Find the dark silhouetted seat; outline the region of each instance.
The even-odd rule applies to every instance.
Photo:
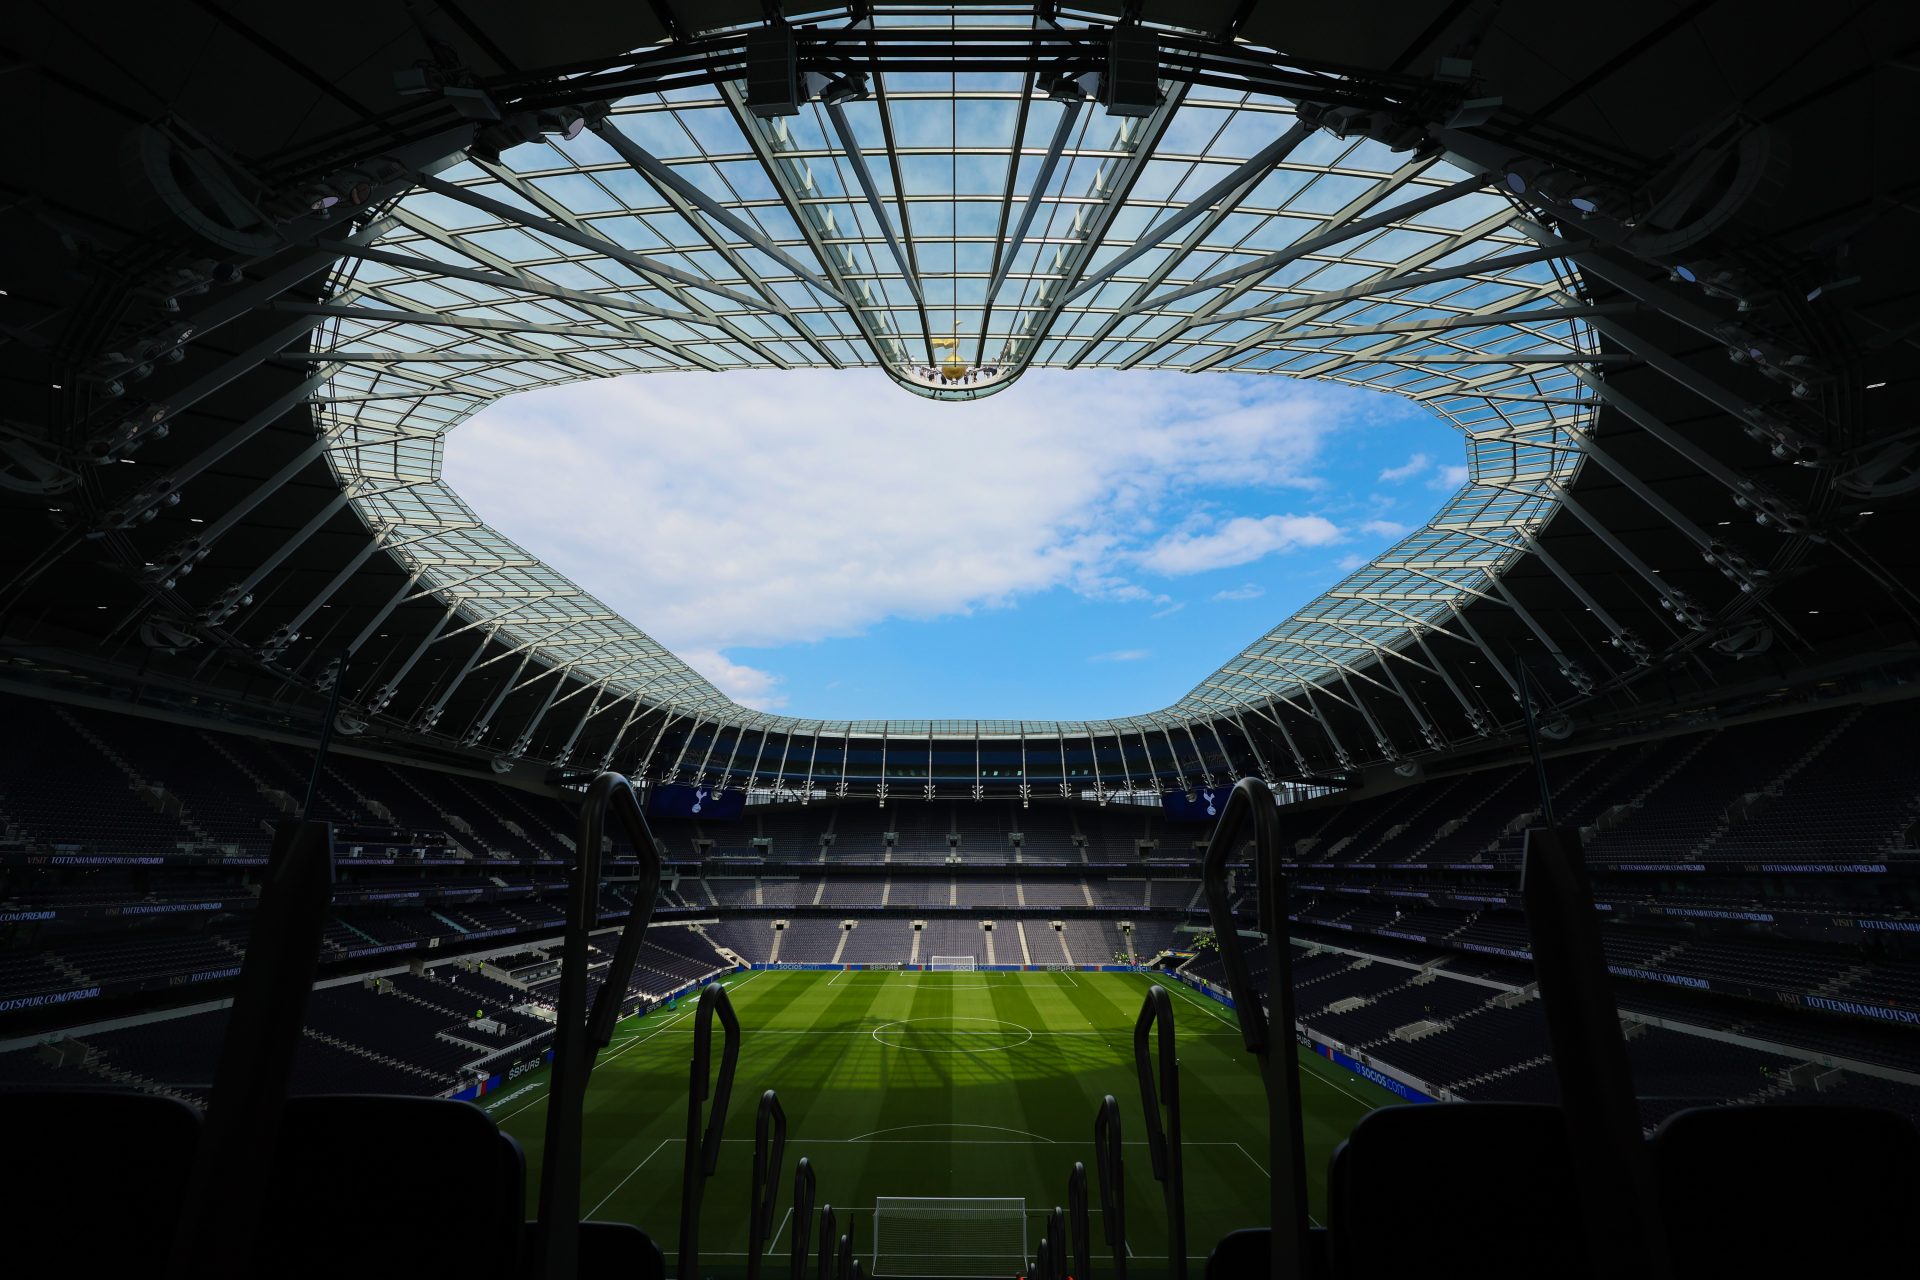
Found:
[[[526,1195],[524,1155],[482,1110],[462,1101],[395,1096],[324,1095],[287,1100],[268,1219],[262,1223],[258,1246],[263,1274],[324,1277],[377,1274],[488,1280],[519,1280]]]
[[[0,1092],[0,1135],[6,1151],[8,1187],[0,1217],[5,1226],[7,1266],[14,1275],[132,1275],[157,1273],[170,1249],[201,1130],[200,1111],[172,1098],[128,1091],[46,1091]]]
[[[1461,1103],[1388,1107],[1366,1115],[1334,1153],[1329,1181],[1332,1274],[1342,1280],[1371,1280],[1419,1275],[1531,1278],[1575,1274],[1581,1263],[1581,1231],[1560,1108],[1537,1104]]]
[[[644,1230],[630,1224],[606,1221],[588,1221],[580,1223],[577,1280],[667,1280],[668,1271],[662,1250]],[[537,1224],[529,1223],[527,1227],[528,1257],[534,1260],[539,1258],[540,1230]],[[782,1256],[777,1262],[784,1269],[786,1259]],[[775,1272],[775,1264],[769,1263],[769,1273]]]
[[[1676,1275],[1809,1274],[1838,1271],[1866,1276],[1877,1262],[1911,1270],[1914,1224],[1920,1217],[1920,1136],[1901,1115],[1873,1108],[1817,1105],[1774,1105],[1691,1109],[1671,1116],[1657,1129],[1653,1147],[1663,1213]]]

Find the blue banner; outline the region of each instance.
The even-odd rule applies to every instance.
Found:
[[[1315,1047],[1332,1062],[1411,1102],[1433,1102],[1437,1100],[1405,1083],[1363,1064],[1344,1052],[1321,1043]]]
[[[1164,793],[1161,798],[1165,816],[1168,821],[1203,823],[1216,821],[1220,813],[1225,807],[1230,787],[1201,788],[1188,793],[1174,792]]]
[[[705,821],[729,821],[739,819],[744,812],[745,792],[738,789],[720,792],[716,788],[669,784],[654,787],[648,799],[648,812],[654,816],[678,818],[695,818]]]

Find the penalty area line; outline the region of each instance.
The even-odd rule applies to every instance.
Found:
[[[587,1217],[591,1218],[636,1174],[666,1145],[669,1139],[662,1139],[651,1152],[637,1164],[604,1196],[588,1212]]]
[[[774,1252],[779,1240],[792,1216],[793,1209],[790,1205],[776,1230],[775,1234],[768,1243],[766,1254],[770,1257]]]
[[[1236,1141],[1232,1143],[1263,1176],[1271,1179],[1268,1171],[1243,1145]],[[1311,1225],[1317,1227],[1324,1226],[1309,1213],[1308,1218]]]

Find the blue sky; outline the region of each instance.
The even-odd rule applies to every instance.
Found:
[[[867,370],[654,375],[586,382],[507,397],[456,429],[446,443],[445,478],[485,519],[646,630],[742,703],[791,714],[835,718],[1099,718],[1168,705],[1255,638],[1433,513],[1465,476],[1461,438],[1425,409],[1384,393],[1278,378],[1155,372],[1035,371],[1001,394],[973,403],[927,402]]]

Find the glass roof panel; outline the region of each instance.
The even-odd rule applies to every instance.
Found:
[[[1439,623],[1519,555],[1577,466],[1592,399],[1569,365],[1596,350],[1568,264],[1514,258],[1534,246],[1507,199],[1448,163],[1320,133],[1295,134],[1291,104],[1223,89],[1163,83],[1163,107],[1140,119],[1054,101],[1017,76],[886,71],[866,97],[840,106],[853,152],[822,103],[771,121],[752,116],[738,83],[634,96],[571,141],[553,137],[511,148],[497,165],[465,158],[393,208],[378,247],[404,257],[338,263],[315,349],[331,379],[316,405],[336,470],[365,519],[463,615],[609,688],[734,724],[781,728],[785,718],[740,708],[647,635],[495,532],[439,480],[440,437],[493,398],[527,387],[628,372],[879,365],[912,395],[989,395],[1035,365],[1164,368],[1326,378],[1410,395],[1463,430],[1468,479],[1427,524],[1260,637],[1171,708],[1102,724],[892,722],[892,732],[1095,732],[1205,720],[1238,707],[1346,693],[1383,648],[1411,646],[1413,626]],[[831,732],[880,732],[879,721],[826,725]],[[952,20],[985,26],[1008,20],[985,10]]]

